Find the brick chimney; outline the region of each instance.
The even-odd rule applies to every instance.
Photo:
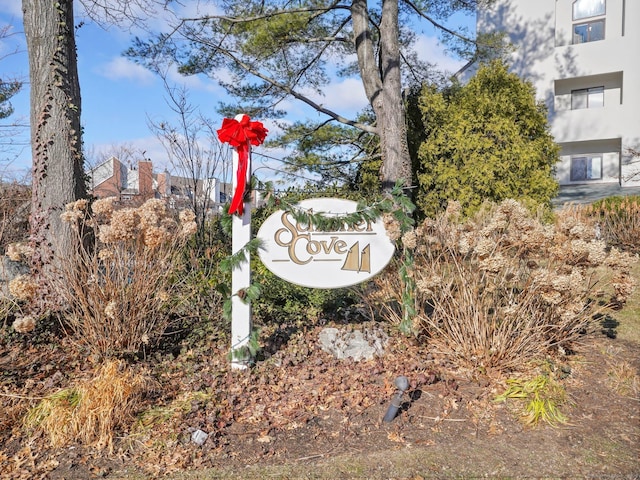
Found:
[[[152,162],[147,160],[138,162],[138,193],[143,200],[146,200],[154,197],[153,184],[153,175],[152,171],[153,169]]]

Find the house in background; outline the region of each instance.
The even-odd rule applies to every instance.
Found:
[[[97,198],[114,197],[119,201],[131,201],[135,199],[142,201],[156,197],[157,192],[161,197],[165,192],[158,191],[154,186],[153,168],[151,161],[140,161],[135,168],[126,166],[115,157],[110,158],[89,171],[90,184],[89,188],[91,193]]]
[[[515,50],[507,60],[511,71],[535,85],[538,99],[546,102],[551,131],[561,149],[561,160],[557,166],[557,179],[561,185],[617,184],[622,187],[640,187],[640,37],[640,0],[498,0],[489,7],[479,8],[477,18],[477,33],[504,32]],[[477,66],[470,64],[457,75],[464,82],[476,72]]]
[[[142,203],[151,198],[166,198],[172,208],[183,208],[189,204],[194,197],[204,200],[203,196],[208,194],[212,209],[226,203],[231,188],[229,184],[221,182],[215,178],[195,181],[186,177],[173,176],[165,170],[161,173],[153,173],[153,164],[150,160],[139,161],[136,167],[130,167],[122,163],[116,157],[112,157],[88,171],[90,193],[97,198],[114,197],[120,202]]]

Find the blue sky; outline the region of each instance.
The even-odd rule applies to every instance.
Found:
[[[82,117],[85,151],[94,156],[112,152],[123,146],[146,152],[146,156],[152,160],[156,169],[165,168],[168,156],[149,128],[148,119],[172,121],[173,115],[164,100],[165,95],[161,80],[148,71],[120,55],[130,46],[134,33],[114,27],[104,29],[85,18],[81,7],[76,5],[76,18],[86,22],[76,32],[79,74],[82,99]],[[21,0],[0,0],[0,29],[8,25],[10,35],[0,41],[0,78],[28,81],[28,62],[22,26]],[[190,101],[207,116],[222,123],[222,119],[215,110],[219,101],[224,99],[224,91],[213,81],[203,76],[183,77],[172,71],[169,79],[188,88]],[[323,104],[347,116],[361,110],[367,103],[360,81],[356,78],[338,79],[326,89],[325,98],[315,97]],[[16,175],[29,170],[31,161],[28,129],[24,128],[14,140],[16,147],[0,149],[0,175]],[[462,65],[461,61],[447,56],[438,42],[434,31],[425,31],[419,35],[418,50],[422,57],[450,71],[454,71]],[[28,123],[29,103],[28,83],[11,101],[16,111],[10,119],[19,123]],[[313,112],[293,100],[282,106],[289,112],[286,119],[290,121],[318,116]],[[267,119],[255,119],[262,121],[273,133],[275,126]],[[198,2],[186,2],[188,11],[197,8]],[[472,26],[475,20],[462,18],[463,23]],[[279,152],[264,152],[277,157]],[[163,28],[159,20],[155,28]],[[260,169],[265,174],[269,169]]]

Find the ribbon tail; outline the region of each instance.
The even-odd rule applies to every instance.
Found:
[[[236,188],[233,195],[229,210],[229,214],[237,213],[239,216],[243,216],[244,206],[244,200],[246,189],[246,179],[248,167],[248,158],[249,154],[248,149],[248,145],[245,144],[238,147],[238,159],[237,182]]]

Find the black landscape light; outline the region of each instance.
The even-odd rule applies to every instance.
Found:
[[[395,379],[394,383],[397,389],[396,393],[395,393],[383,419],[384,422],[391,422],[395,418],[400,407],[402,403],[402,399],[403,393],[407,390],[409,386],[409,382],[407,376],[400,376]]]

